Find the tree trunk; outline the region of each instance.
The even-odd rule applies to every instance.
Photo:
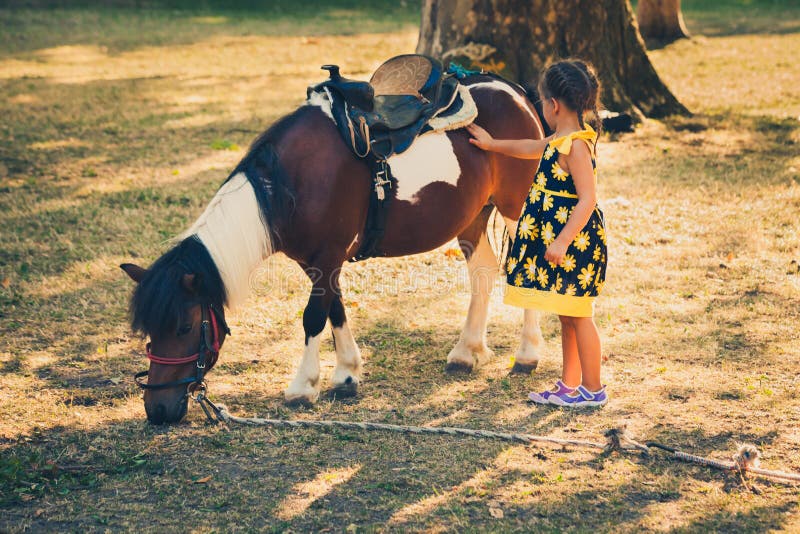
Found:
[[[549,61],[577,56],[594,64],[603,85],[602,100],[607,109],[630,113],[640,119],[642,115],[654,117],[688,113],[659,78],[648,58],[643,42],[637,30],[629,0],[424,0],[417,52],[456,62],[468,68],[490,70],[523,83],[537,83],[539,74]]]
[[[679,0],[639,0],[637,8],[637,17],[640,33],[645,40],[666,43],[689,36],[684,23]]]

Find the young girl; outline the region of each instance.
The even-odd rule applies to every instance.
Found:
[[[563,378],[550,390],[530,393],[529,397],[534,403],[576,407],[605,405],[608,398],[600,379],[601,347],[598,331],[593,319],[594,302],[604,283],[606,267],[606,238],[602,213],[597,206],[596,189],[595,149],[597,133],[583,121],[584,113],[591,110],[596,118],[599,84],[593,69],[583,61],[563,61],[549,65],[540,82],[544,119],[556,133],[543,140],[498,140],[475,124],[469,126],[473,144],[483,149],[519,158],[533,159],[541,158],[530,192],[517,225],[515,238],[506,265],[508,275],[504,302],[523,308],[532,308],[558,313],[562,327]]]

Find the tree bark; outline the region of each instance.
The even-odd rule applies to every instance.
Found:
[[[639,0],[637,8],[637,19],[640,33],[645,40],[663,43],[667,43],[689,36],[682,16],[680,0]]]
[[[640,119],[642,115],[656,118],[674,114],[689,113],[659,78],[649,59],[635,23],[629,0],[424,0],[417,52],[456,62],[468,68],[490,70],[522,83],[538,83],[539,74],[549,61],[577,57],[591,62],[596,68],[603,87],[602,100],[607,109],[630,113]]]

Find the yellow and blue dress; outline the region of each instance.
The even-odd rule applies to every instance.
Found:
[[[597,135],[588,125],[585,130],[578,131],[549,142],[543,154],[531,189],[518,222],[515,238],[506,263],[507,281],[504,302],[515,306],[553,312],[564,316],[589,317],[593,315],[594,301],[604,285],[607,262],[606,235],[602,211],[596,205],[589,220],[569,246],[563,261],[559,266],[544,259],[546,248],[553,242],[565,225],[578,199],[573,179],[558,163],[559,154],[569,154],[574,141],[587,142],[593,155],[592,164],[596,178],[594,145]]]

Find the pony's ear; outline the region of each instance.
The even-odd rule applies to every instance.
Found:
[[[143,278],[147,272],[147,270],[137,265],[129,263],[120,264],[120,268],[127,273],[130,278],[137,283],[140,283]]]
[[[195,274],[184,274],[181,283],[184,289],[193,295],[197,295],[197,285],[198,279]]]

